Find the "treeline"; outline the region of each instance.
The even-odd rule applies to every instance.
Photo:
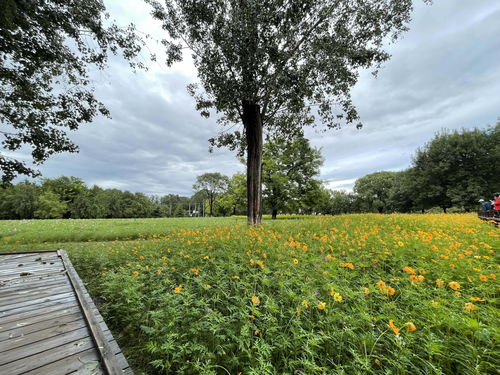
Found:
[[[0,189],[0,219],[44,219],[67,218],[79,219],[98,218],[136,218],[159,217],[178,217],[187,216],[190,207],[195,211],[201,212],[202,199],[193,199],[176,195],[154,196],[147,196],[141,193],[133,193],[116,189],[104,189],[97,186],[87,187],[80,178],[64,176],[56,179],[44,179],[39,183],[26,181]]]
[[[494,192],[500,191],[500,122],[495,127],[439,133],[431,142],[417,150],[410,167],[402,172],[382,171],[369,174],[355,181],[353,192],[329,190],[321,180],[317,179],[323,161],[320,150],[311,147],[308,140],[301,136],[288,140],[268,139],[264,147],[263,166],[263,193],[264,213],[275,217],[279,214],[332,214],[376,212],[380,213],[442,211],[470,211],[478,208],[478,199],[490,199]],[[206,173],[198,177],[193,187],[195,193],[190,197],[177,195],[153,196],[114,189],[104,189],[97,186],[87,187],[81,179],[74,177],[63,177],[52,179],[44,179],[37,183],[27,181],[0,188],[0,219],[107,218],[130,218],[246,215],[246,177],[242,174],[236,174],[230,177],[217,173]]]

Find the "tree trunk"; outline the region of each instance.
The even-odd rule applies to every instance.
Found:
[[[275,220],[277,217],[277,213],[278,213],[277,209],[273,209],[272,212],[272,220]]]
[[[262,218],[262,188],[261,184],[262,172],[262,149],[263,145],[262,130],[262,120],[259,105],[248,101],[243,101],[243,121],[245,129],[247,145],[247,190],[248,206],[247,216],[249,225],[256,225],[261,224]]]

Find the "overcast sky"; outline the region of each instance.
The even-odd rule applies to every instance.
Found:
[[[351,92],[364,126],[361,131],[351,127],[325,133],[306,132],[313,146],[321,147],[325,162],[320,176],[332,188],[351,189],[355,180],[366,174],[383,170],[400,170],[409,166],[415,150],[430,140],[438,130],[482,127],[494,124],[500,116],[500,0],[435,0],[431,7],[416,0],[410,31],[394,45],[387,47],[392,56],[375,79],[368,71],[360,73],[360,80]],[[195,109],[193,99],[186,93],[186,84],[196,81],[196,71],[189,59],[171,68],[163,67],[160,62],[151,64],[148,72],[132,73],[125,62],[113,58],[107,71],[96,73],[94,81],[97,95],[110,109],[113,119],[99,118],[70,135],[80,147],[80,154],[63,154],[53,157],[40,168],[44,177],[75,176],[82,178],[87,184],[160,195],[171,193],[189,195],[197,174],[216,171],[229,175],[245,170],[231,151],[220,149],[209,155],[207,140],[222,130],[211,120],[203,119]],[[159,27],[151,19],[142,0],[105,0],[109,12],[120,24],[135,23],[140,30],[161,38]],[[150,42],[150,49],[155,50],[155,42]]]

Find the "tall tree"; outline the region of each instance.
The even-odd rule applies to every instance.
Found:
[[[206,195],[209,202],[209,215],[213,217],[213,207],[217,196],[227,191],[229,183],[229,179],[228,177],[216,172],[217,173],[206,173],[197,177],[197,182],[193,186],[193,190],[197,192],[204,191],[206,192]]]
[[[287,209],[295,211],[301,207],[301,201],[308,193],[312,197],[312,190],[319,192],[319,187],[317,183],[313,182],[313,177],[319,175],[319,168],[323,162],[320,150],[311,147],[308,140],[302,136],[298,136],[291,139],[279,139],[270,140],[266,143],[263,158],[263,180],[264,188],[263,192],[265,204],[269,206],[272,214],[272,218],[275,220],[279,210]]]
[[[219,119],[222,124],[242,124],[243,128],[225,132],[210,141],[212,146],[246,149],[247,169],[248,222],[254,224],[260,223],[262,214],[262,191],[261,187],[263,132],[281,135],[295,135],[301,132],[303,126],[316,124],[315,115],[319,115],[327,129],[358,121],[359,117],[350,95],[350,89],[357,81],[359,68],[377,67],[390,56],[383,48],[383,42],[389,39],[395,40],[406,28],[412,8],[412,0],[299,0],[215,0],[201,1],[165,0],[163,5],[158,0],[144,0],[153,6],[152,16],[161,21],[169,36],[162,41],[166,48],[167,65],[182,60],[184,48],[190,48],[202,87],[191,85],[188,90],[195,98],[202,115],[208,117],[212,109],[221,115]]]
[[[399,172],[393,172],[383,171],[369,174],[356,180],[353,191],[357,194],[367,203],[370,211],[375,209],[380,213],[387,211],[388,207],[388,202],[391,192],[391,191]]]
[[[115,55],[121,50],[124,57],[130,60],[137,55],[142,44],[131,25],[124,29],[109,21],[102,0],[47,0],[43,1],[25,0],[1,0],[0,5],[0,134],[3,148],[10,152],[19,150],[24,146],[31,147],[32,160],[36,165],[44,162],[50,155],[60,152],[75,152],[79,149],[67,136],[66,129],[75,130],[83,123],[88,123],[98,114],[109,116],[108,110],[98,101],[90,87],[89,66],[104,69],[109,51]],[[18,159],[0,153],[0,170],[3,182],[10,182],[18,173],[36,177],[39,173]],[[131,60],[131,66],[141,66]]]
[[[463,207],[467,210],[477,206],[478,198],[488,198],[499,189],[500,163],[500,122],[496,126],[482,130],[478,129],[457,131],[445,131],[436,135],[434,139],[416,153],[413,163],[414,173],[420,184],[419,192],[428,205],[440,207],[445,211],[452,206]]]

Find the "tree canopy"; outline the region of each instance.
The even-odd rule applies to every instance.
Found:
[[[67,130],[75,130],[83,123],[88,123],[98,114],[109,116],[109,111],[94,95],[89,74],[90,65],[102,70],[107,64],[108,53],[121,53],[134,67],[142,65],[132,60],[140,51],[142,43],[136,34],[133,25],[122,29],[108,19],[102,0],[71,1],[63,0],[29,1],[17,0],[1,0],[0,5],[0,137],[5,152],[0,153],[0,169],[3,182],[9,182],[18,174],[37,176],[38,172],[14,155],[24,147],[31,149],[32,163],[40,164],[53,154],[61,152],[78,152],[78,147],[68,138]]]
[[[213,173],[206,173],[197,177],[197,181],[193,186],[193,190],[197,192],[204,191],[206,195],[209,202],[210,216],[213,216],[214,203],[218,195],[224,193],[227,189],[229,185],[229,178],[217,172]]]
[[[278,139],[269,140],[264,146],[263,161],[263,187],[264,204],[269,206],[274,219],[280,210],[289,210],[289,212],[294,212],[302,206],[301,201],[314,191],[318,191],[318,184],[316,184],[313,178],[319,175],[319,169],[323,162],[320,150],[310,146],[309,141],[302,136],[298,136],[290,140]],[[314,195],[315,199],[319,196]]]
[[[262,213],[261,163],[263,133],[285,136],[301,134],[303,126],[316,124],[315,115],[319,116],[326,128],[334,128],[357,121],[359,117],[350,95],[350,89],[357,81],[359,68],[377,67],[390,57],[382,46],[387,39],[395,40],[406,28],[412,8],[412,0],[395,1],[391,0],[370,1],[364,0],[218,0],[200,1],[166,0],[163,5],[158,0],[144,0],[152,6],[152,16],[161,21],[169,36],[162,41],[166,48],[167,64],[182,60],[184,48],[190,48],[202,87],[191,85],[188,90],[195,97],[198,109],[204,117],[215,109],[222,124],[242,124],[244,129],[232,128],[211,139],[211,145],[243,149],[247,151],[248,222],[255,224],[260,222]]]

